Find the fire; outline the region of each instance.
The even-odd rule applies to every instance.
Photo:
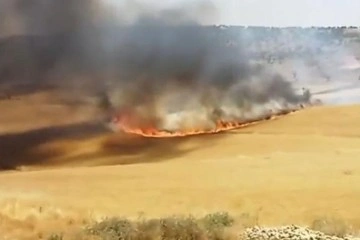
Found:
[[[150,121],[139,121],[131,111],[123,111],[112,119],[112,123],[117,129],[129,134],[139,135],[144,137],[159,138],[182,137],[204,134],[212,134],[241,128],[256,124],[268,120],[272,120],[284,115],[297,111],[298,110],[285,110],[276,114],[268,113],[270,114],[260,119],[245,122],[235,121],[217,121],[214,128],[205,130],[206,129],[193,129],[172,131],[162,130],[158,129],[155,124]]]

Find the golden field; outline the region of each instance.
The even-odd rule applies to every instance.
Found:
[[[18,169],[0,172],[0,231],[15,237],[28,235],[29,239],[44,237],[47,233],[70,228],[104,216],[155,217],[182,214],[203,215],[210,212],[226,211],[251,224],[270,225],[297,224],[306,225],[317,219],[332,217],[341,219],[356,228],[360,228],[360,119],[360,105],[314,107],[273,120],[227,133],[175,139],[146,139],[111,133],[98,124],[80,123],[90,116],[96,115],[95,111],[87,107],[71,108],[43,101],[46,96],[39,94],[32,96],[0,102],[1,115],[0,120],[0,167]]]

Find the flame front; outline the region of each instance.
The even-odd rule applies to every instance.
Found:
[[[118,114],[112,119],[112,123],[115,128],[126,133],[131,134],[139,135],[144,137],[159,138],[182,137],[204,134],[212,134],[232,130],[241,128],[268,120],[272,120],[284,115],[297,111],[297,110],[284,110],[277,113],[271,113],[259,119],[245,121],[229,121],[219,120],[215,123],[215,127],[210,129],[193,129],[179,130],[171,131],[158,129],[155,124],[150,121],[139,121],[135,114],[128,111],[125,111]]]

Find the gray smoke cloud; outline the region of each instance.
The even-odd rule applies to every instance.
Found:
[[[278,111],[296,106],[309,100],[309,96],[296,95],[290,84],[279,74],[266,67],[252,64],[245,48],[240,43],[230,47],[219,35],[214,27],[200,25],[216,15],[216,10],[210,2],[203,2],[196,6],[190,5],[177,8],[156,10],[150,7],[128,2],[116,8],[107,2],[92,0],[85,3],[80,0],[57,1],[35,0],[1,0],[0,5],[0,32],[5,36],[0,43],[0,50],[7,53],[0,55],[0,81],[2,85],[20,83],[39,85],[48,85],[72,89],[76,96],[93,92],[102,92],[104,107],[114,110],[131,109],[144,119],[154,121],[159,128],[174,129],[184,127],[193,127],[197,124],[211,126],[216,120],[244,120],[261,117],[272,111]]]

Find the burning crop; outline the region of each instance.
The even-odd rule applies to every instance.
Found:
[[[117,56],[119,70],[115,80],[109,88],[108,94],[112,95],[111,103],[113,110],[111,128],[116,131],[140,135],[146,137],[177,137],[208,133],[215,133],[242,127],[267,119],[276,117],[297,110],[310,103],[310,94],[306,93],[300,94],[295,92],[290,83],[280,75],[267,66],[250,62],[248,54],[242,46],[229,46],[212,35],[213,30],[202,26],[192,25],[168,26],[159,24],[157,21],[155,25],[150,24],[145,26],[141,24],[126,28],[120,38],[122,42],[115,48],[119,51]]]
[[[142,19],[130,26],[124,27],[118,35],[118,42],[112,46],[112,52],[116,53],[116,75],[107,88],[107,93],[110,97],[113,112],[110,125],[113,130],[149,137],[177,137],[208,133],[215,133],[242,127],[297,110],[310,103],[310,94],[306,93],[300,94],[295,92],[290,82],[268,66],[257,63],[251,62],[249,54],[241,44],[235,45],[228,45],[224,39],[218,37],[214,28],[202,26],[192,23],[168,24],[165,19],[158,18],[154,19],[150,17],[146,22]]]
[[[214,124],[214,128],[192,128],[172,130],[167,130],[159,128],[155,125],[150,124],[144,125],[135,125],[129,120],[129,116],[125,113],[120,113],[113,118],[110,124],[112,129],[116,131],[122,131],[128,134],[132,134],[139,135],[145,137],[161,138],[178,137],[182,137],[205,134],[212,134],[232,130],[249,126],[263,121],[276,119],[276,118],[298,110],[286,110],[276,113],[269,113],[268,115],[264,115],[262,118],[243,121],[239,120],[217,120]]]
[[[183,105],[179,106],[175,104],[166,105],[163,101],[158,100],[149,108],[145,106],[135,107],[130,106],[117,108],[113,113],[109,125],[113,131],[155,138],[183,137],[204,134],[212,134],[245,127],[268,120],[276,119],[277,118],[299,110],[311,104],[310,101],[305,98],[305,94],[302,99],[300,96],[297,102],[290,103],[283,99],[272,99],[267,102],[261,103],[256,103],[249,101],[245,102],[241,105],[232,99],[228,102],[218,99],[217,105],[204,105],[196,95],[191,98],[183,96]]]
[[[209,2],[202,3],[199,8],[187,7],[158,10],[147,8],[142,12],[141,7],[132,12],[131,20],[127,19],[127,5],[114,7],[115,1],[91,1],[85,6],[81,0],[72,0],[65,6],[56,2],[32,1],[30,5],[25,0],[7,1],[6,9],[5,22],[10,23],[0,27],[3,32],[38,36],[31,37],[26,45],[33,48],[23,53],[24,61],[19,61],[25,69],[32,69],[31,74],[14,67],[2,66],[7,79],[26,79],[27,83],[35,81],[72,89],[78,97],[88,90],[92,93],[100,91],[107,97],[107,102],[102,106],[111,112],[111,129],[149,137],[176,137],[207,133],[214,133],[246,126],[253,123],[288,113],[299,109],[310,102],[310,95],[296,93],[288,81],[268,65],[252,61],[253,57],[243,44],[241,33],[227,35],[217,28],[203,25],[203,19],[211,20],[217,8]],[[10,47],[17,59],[22,48]],[[19,77],[20,72],[27,75]],[[207,9],[203,14],[200,9]],[[20,28],[13,29],[13,25]]]

